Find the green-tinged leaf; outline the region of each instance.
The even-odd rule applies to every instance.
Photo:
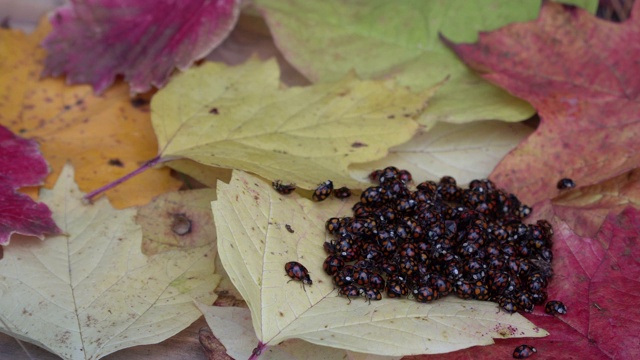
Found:
[[[345,2],[337,0],[317,1],[295,0],[257,0],[256,3],[263,13],[278,46],[288,61],[312,81],[329,81],[339,78],[352,69],[365,78],[396,78],[400,84],[409,86],[417,90],[428,88],[449,75],[450,80],[434,98],[429,108],[420,119],[421,124],[430,125],[435,121],[460,122],[491,119],[518,121],[528,118],[535,111],[526,103],[482,79],[464,65],[437,37],[440,32],[457,41],[475,41],[478,31],[489,31],[513,22],[530,20],[537,16],[540,5],[540,0],[511,1],[507,0],[418,0],[404,1],[362,0]],[[585,6],[595,13],[597,0],[570,1]]]
[[[436,180],[446,175],[453,176],[461,185],[469,182],[474,179],[486,178],[501,159],[514,148],[534,130],[526,125],[493,121],[460,124],[438,123],[428,131],[419,133],[408,142],[390,149],[389,155],[382,159],[371,163],[357,164],[351,166],[352,175],[359,180],[366,181],[369,173],[375,169],[382,169],[391,165],[410,171],[415,179],[425,179]]]
[[[215,298],[213,291],[219,279],[214,273],[213,258],[216,250],[211,245],[182,251],[172,251],[149,257],[141,253],[142,229],[135,223],[136,209],[114,210],[105,198],[90,205],[82,204],[82,194],[73,180],[74,176],[71,166],[66,165],[53,190],[43,190],[40,199],[51,208],[55,219],[66,235],[52,237],[44,242],[34,238],[22,240],[4,248],[4,257],[0,262],[0,331],[40,346],[66,359],[97,359],[121,349],[137,345],[156,343],[174,335],[195,321],[201,315],[192,301],[211,303]]]
[[[217,232],[219,256],[232,281],[249,306],[256,335],[263,344],[274,345],[286,339],[299,338],[315,344],[382,355],[401,355],[448,352],[472,346],[492,344],[497,337],[535,337],[548,335],[545,331],[536,327],[518,314],[510,315],[500,311],[495,303],[463,300],[450,297],[428,304],[421,304],[414,301],[385,298],[370,304],[360,299],[355,299],[349,304],[346,299],[338,296],[331,279],[323,272],[322,265],[325,255],[322,245],[327,235],[323,226],[327,218],[348,213],[353,202],[331,199],[319,204],[293,194],[288,196],[280,195],[264,182],[243,172],[235,172],[229,184],[218,183],[218,200],[212,203]],[[284,263],[297,260],[308,268],[314,282],[304,290],[299,282],[290,282],[284,270]]]
[[[188,158],[207,165],[250,171],[271,180],[282,179],[307,189],[315,188],[319,182],[330,179],[341,186],[356,187],[362,185],[350,177],[347,168],[349,164],[375,160],[385,156],[389,147],[408,141],[417,130],[418,125],[413,119],[421,113],[437,87],[415,94],[405,88],[392,86],[389,82],[357,80],[353,75],[337,82],[285,89],[279,88],[277,63],[273,60],[263,63],[251,60],[241,66],[233,67],[211,63],[186,71],[155,95],[152,102],[152,122],[157,134],[162,156],[166,159]]]

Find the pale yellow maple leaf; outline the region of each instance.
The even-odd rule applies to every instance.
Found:
[[[351,174],[356,178],[365,181],[372,170],[393,166],[411,171],[414,179],[422,179],[436,180],[446,175],[455,177],[459,185],[464,185],[475,179],[487,178],[493,169],[503,157],[536,129],[520,123],[511,123],[499,121],[483,121],[464,124],[438,123],[426,132],[421,131],[408,142],[390,149],[389,154],[384,158],[370,163],[356,164],[350,166]]]
[[[537,327],[520,315],[501,312],[495,303],[463,300],[451,296],[429,304],[387,298],[369,303],[361,299],[355,299],[349,304],[345,298],[339,297],[330,277],[323,272],[322,264],[326,256],[322,245],[327,236],[324,225],[327,218],[347,214],[353,202],[331,199],[319,204],[294,194],[286,196],[277,193],[266,183],[244,172],[234,171],[230,184],[218,183],[218,200],[211,204],[216,225],[219,256],[232,281],[247,303],[251,311],[253,327],[260,342],[272,346],[286,339],[299,338],[315,344],[381,355],[405,355],[449,352],[477,345],[493,344],[493,338],[546,336],[547,332]],[[290,261],[297,261],[306,266],[314,282],[304,290],[299,282],[290,282],[283,265]]]
[[[152,121],[160,147],[160,154],[164,160],[188,158],[207,165],[250,171],[270,180],[281,179],[307,189],[315,188],[320,182],[330,179],[341,186],[357,187],[363,184],[350,177],[347,168],[349,164],[376,160],[385,156],[389,147],[408,141],[418,129],[415,119],[423,110],[437,87],[418,93],[381,81],[361,81],[350,75],[341,81],[304,87],[280,88],[278,66],[274,60],[263,62],[253,59],[235,68],[211,62],[178,75],[152,98]]]
[[[0,268],[0,331],[40,346],[66,359],[97,359],[121,349],[137,345],[156,343],[172,336],[188,326],[201,315],[193,301],[212,303],[216,296],[212,293],[220,277],[214,274],[214,262],[215,248],[211,245],[187,250],[171,251],[148,257],[141,253],[142,229],[134,221],[136,209],[115,210],[104,197],[91,205],[82,204],[82,194],[74,181],[74,172],[70,165],[66,165],[53,190],[43,190],[40,199],[52,209],[54,219],[67,235],[51,237],[44,241],[26,238],[5,248]]]
[[[250,310],[246,308],[234,307],[208,306],[203,304],[197,304],[204,315],[208,325],[214,334],[226,348],[227,354],[236,359],[246,359],[250,357],[255,346],[258,342],[252,327]],[[398,360],[402,357],[397,356],[393,357],[359,353],[334,348],[324,347],[296,339],[291,339],[264,350],[260,356],[260,360],[329,360],[340,359],[363,360]]]

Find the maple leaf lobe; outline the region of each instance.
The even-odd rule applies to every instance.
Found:
[[[45,61],[44,76],[58,76],[66,73],[68,83],[91,83],[97,93],[101,93],[112,84],[116,75],[121,74],[130,84],[132,94],[149,90],[151,86],[162,87],[176,67],[182,71],[189,67],[194,61],[203,57],[225,39],[235,24],[239,11],[239,0],[208,1],[204,0],[186,1],[170,1],[140,0],[124,3],[113,0],[76,0],[69,5],[59,8],[50,19],[54,31],[44,40],[43,45],[49,53]]]

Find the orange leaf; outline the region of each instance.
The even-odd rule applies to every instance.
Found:
[[[94,95],[90,86],[67,86],[62,79],[39,79],[46,53],[39,45],[51,28],[47,21],[43,21],[33,34],[29,35],[13,30],[0,30],[0,105],[0,122],[24,138],[33,138],[40,143],[42,152],[52,168],[52,172],[46,180],[45,186],[52,187],[65,163],[70,160],[76,169],[76,179],[82,191],[88,192],[108,183],[134,170],[157,154],[158,147],[155,135],[150,123],[150,113],[147,105],[149,96],[131,100],[126,83],[119,82],[99,97]],[[114,207],[120,208],[147,203],[152,198],[162,193],[177,189],[181,183],[170,177],[170,169],[150,169],[106,193]]]

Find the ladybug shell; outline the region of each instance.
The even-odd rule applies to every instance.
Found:
[[[516,348],[515,349],[513,353],[513,358],[518,359],[524,359],[529,357],[538,351],[534,347],[527,345],[521,345]]]
[[[293,261],[285,264],[285,270],[287,274],[291,279],[301,281],[305,284],[311,285],[312,281],[308,273],[308,270],[301,264],[297,262]]]
[[[327,180],[327,181],[319,185],[314,192],[312,196],[313,200],[316,201],[322,201],[329,197],[331,194],[333,190],[333,183],[331,180]]]
[[[545,308],[545,312],[552,315],[559,314],[563,314],[563,315],[567,313],[567,308],[561,301],[553,300],[546,303]]]

